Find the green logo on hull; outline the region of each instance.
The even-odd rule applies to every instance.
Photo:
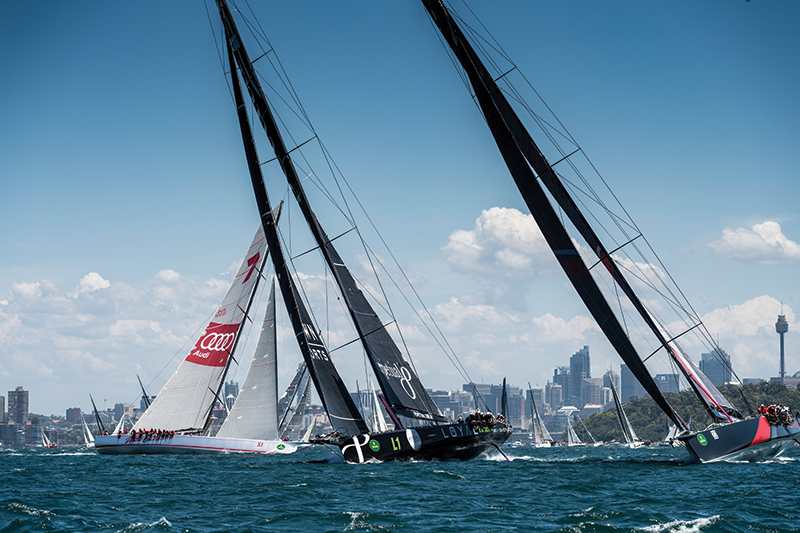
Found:
[[[369,442],[369,445],[370,449],[374,452],[378,452],[380,449],[380,444],[374,439]]]
[[[277,447],[278,450],[283,450],[285,449],[285,445],[283,444],[278,444]]]
[[[702,446],[706,446],[707,445],[707,441],[706,437],[701,434],[700,433],[697,437],[698,441]]]

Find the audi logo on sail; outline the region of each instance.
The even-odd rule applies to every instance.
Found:
[[[228,350],[232,347],[235,337],[235,333],[210,333],[201,339],[198,345],[200,349],[216,351],[224,350]]]
[[[207,328],[204,334],[197,342],[186,360],[199,364],[210,366],[223,366],[227,360],[229,353],[233,348],[240,323],[226,324],[220,324],[211,322]]]

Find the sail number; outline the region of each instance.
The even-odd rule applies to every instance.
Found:
[[[254,269],[255,269],[260,258],[260,252],[257,252],[255,255],[247,259],[247,265],[250,267],[244,280],[242,283],[246,283],[250,278]]]

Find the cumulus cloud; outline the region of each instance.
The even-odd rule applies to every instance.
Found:
[[[103,279],[97,272],[91,272],[82,278],[77,289],[79,293],[82,292],[93,292],[110,287],[110,281]]]
[[[224,293],[230,279],[220,288],[215,280],[189,280],[172,271],[163,271],[154,277],[154,283],[148,288],[138,289],[124,283],[112,283],[93,271],[81,278],[74,292],[62,289],[49,280],[14,283],[0,308],[0,358],[3,362],[2,375],[13,379],[13,385],[23,385],[32,392],[31,407],[56,404],[61,408],[76,406],[89,390],[104,395],[100,387],[111,391],[133,391],[137,366],[147,369],[145,376],[152,378],[205,320]],[[173,282],[170,305],[163,303],[166,282]],[[119,397],[114,393],[116,401],[132,401],[131,397]]]
[[[473,230],[457,230],[450,235],[448,242],[442,249],[447,262],[455,269],[462,272],[479,276],[488,276],[493,279],[502,278],[513,281],[529,278],[538,274],[544,269],[550,269],[553,264],[552,255],[542,234],[532,217],[512,208],[494,207],[483,211],[476,221]]]
[[[751,229],[741,228],[735,229],[725,228],[721,239],[708,243],[709,247],[719,256],[733,258],[742,262],[768,264],[800,262],[800,245],[786,237],[782,232],[781,226],[777,222],[771,221],[766,221],[755,225]]]

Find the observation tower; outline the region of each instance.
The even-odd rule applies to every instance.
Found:
[[[780,314],[778,317],[775,327],[776,327],[776,331],[780,336],[780,370],[779,375],[782,381],[786,375],[785,369],[784,346],[784,335],[788,330],[788,323],[784,315]]]

